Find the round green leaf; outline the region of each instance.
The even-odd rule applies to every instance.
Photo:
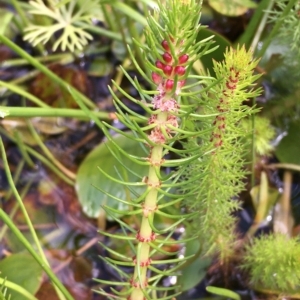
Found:
[[[125,215],[128,210],[127,205],[116,200],[101,191],[102,190],[122,200],[126,200],[130,201],[136,198],[136,194],[142,193],[146,187],[136,186],[130,186],[131,192],[125,185],[117,183],[106,177],[97,167],[101,169],[110,176],[119,180],[126,182],[141,182],[142,178],[148,174],[148,167],[139,165],[127,157],[119,153],[119,162],[108,149],[112,148],[115,153],[118,153],[112,142],[108,141],[99,145],[92,151],[88,155],[79,167],[76,180],[76,188],[79,200],[85,213],[90,217],[97,218],[100,214],[102,205],[106,205],[114,209],[118,209],[121,213],[115,216],[118,217]],[[123,136],[116,136],[115,141],[117,145],[131,155],[146,157],[147,155],[141,146],[135,141]],[[133,172],[140,175],[139,177],[126,170],[124,166]]]
[[[0,262],[0,269],[2,278],[6,278],[10,281],[22,287],[31,294],[34,295],[38,290],[41,284],[43,271],[40,266],[32,256],[26,253],[18,253],[7,257]],[[24,295],[19,294],[16,290],[8,289],[8,294],[11,294],[11,299],[16,300],[24,300]]]

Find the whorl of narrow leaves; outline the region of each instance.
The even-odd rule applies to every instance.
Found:
[[[121,181],[121,184],[130,186],[139,185],[145,188],[143,193],[125,201],[116,197],[114,199],[131,207],[127,214],[136,217],[137,225],[134,229],[118,218],[113,218],[120,223],[122,228],[132,232],[132,236],[103,234],[115,239],[127,240],[132,250],[132,258],[117,254],[123,259],[119,261],[106,256],[105,260],[122,275],[122,283],[110,282],[111,295],[100,289],[100,293],[104,295],[109,299],[135,300],[154,299],[170,299],[179,294],[178,287],[174,286],[166,288],[159,286],[165,276],[174,276],[178,267],[186,261],[189,257],[158,260],[156,256],[175,255],[163,245],[170,244],[172,234],[180,223],[190,218],[192,214],[173,213],[175,207],[179,207],[183,197],[178,191],[180,174],[174,169],[171,176],[166,176],[160,168],[187,164],[185,157],[181,158],[181,151],[174,147],[175,141],[185,140],[198,133],[185,131],[186,120],[190,113],[181,111],[182,107],[180,101],[185,89],[189,89],[185,82],[194,61],[208,52],[211,43],[210,38],[198,42],[196,38],[200,29],[199,21],[201,6],[197,1],[168,0],[158,4],[160,8],[148,17],[149,26],[145,31],[146,43],[142,44],[136,43],[143,51],[145,62],[150,71],[151,77],[146,79],[151,80],[155,87],[153,91],[144,91],[137,81],[132,80],[128,73],[124,70],[125,75],[139,92],[142,99],[146,101],[131,100],[140,105],[148,114],[148,124],[144,125],[132,121],[128,116],[140,117],[121,102],[111,88],[111,92],[116,104],[118,119],[134,132],[135,139],[139,144],[143,143],[148,152],[147,157],[135,157],[127,155],[122,149],[114,150],[119,151],[128,158],[136,163],[140,163],[148,166],[148,172],[139,176],[136,183]],[[157,229],[154,220],[157,215],[174,220],[172,224],[162,229]],[[166,158],[166,153],[175,153],[180,158],[175,162]],[[125,213],[105,206],[104,209],[109,213],[124,215]],[[132,267],[132,273],[125,273],[117,266],[125,266]],[[127,93],[115,83],[115,88],[128,98]],[[179,248],[179,244],[185,243],[183,239],[171,243]],[[198,158],[199,154],[195,153],[188,161]],[[124,135],[129,136],[118,129],[113,129]],[[115,182],[120,183],[119,179],[109,178]],[[140,116],[141,121],[145,122],[145,116]],[[161,264],[165,270],[155,267]],[[137,62],[132,54],[133,61],[137,66]],[[123,287],[121,291],[113,286]],[[148,76],[141,72],[144,77]],[[151,99],[148,94],[153,95]]]
[[[223,260],[233,252],[233,243],[235,239],[234,230],[235,220],[232,214],[239,206],[238,202],[232,199],[243,190],[244,186],[242,181],[245,176],[244,163],[243,157],[245,153],[245,133],[239,121],[252,113],[254,109],[243,103],[259,93],[251,88],[258,75],[252,75],[257,62],[252,60],[252,55],[243,48],[229,49],[225,54],[224,62],[214,62],[214,68],[218,84],[204,96],[205,114],[218,114],[209,120],[207,119],[199,124],[199,131],[204,130],[200,140],[191,141],[187,147],[195,148],[195,144],[199,146],[198,151],[202,151],[203,158],[192,163],[189,167],[189,178],[195,174],[204,174],[201,179],[189,184],[184,188],[194,192],[195,198],[191,197],[187,202],[188,206],[200,211],[200,220],[197,224],[197,229],[200,229],[200,238],[206,246],[206,251],[218,252]]]

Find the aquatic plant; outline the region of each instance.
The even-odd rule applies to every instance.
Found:
[[[114,82],[114,87],[122,94],[143,108],[149,115],[147,125],[143,126],[131,120],[130,116],[138,117],[143,121],[145,117],[137,115],[120,101],[115,92],[111,89],[117,111],[117,118],[135,134],[131,135],[106,124],[106,127],[112,129],[144,146],[148,155],[144,157],[131,156],[118,147],[109,134],[111,153],[116,157],[121,165],[116,167],[131,173],[129,168],[122,164],[122,156],[127,157],[135,163],[148,166],[148,174],[138,174],[141,182],[129,182],[122,177],[123,172],[119,171],[120,178],[109,178],[116,183],[126,187],[133,196],[126,200],[108,195],[129,207],[128,212],[120,211],[107,205],[103,206],[108,215],[120,224],[124,234],[115,234],[101,233],[113,239],[126,240],[132,250],[132,258],[102,245],[107,251],[121,260],[109,257],[102,258],[120,274],[120,282],[100,282],[122,287],[122,289],[111,288],[111,293],[101,290],[109,299],[129,299],[133,300],[152,299],[171,299],[181,292],[179,287],[160,287],[163,277],[178,275],[177,271],[190,257],[174,258],[174,253],[166,250],[166,245],[183,243],[200,235],[200,241],[206,241],[207,250],[217,245],[217,253],[224,259],[229,257],[229,251],[235,239],[234,230],[234,218],[230,215],[238,207],[238,203],[230,200],[243,189],[242,179],[245,175],[243,157],[246,144],[240,140],[245,136],[239,121],[255,111],[243,102],[260,93],[251,88],[259,75],[252,74],[258,60],[252,60],[252,54],[243,47],[227,50],[223,62],[214,64],[215,77],[192,75],[191,70],[194,62],[204,55],[215,49],[211,47],[212,37],[197,42],[197,36],[202,26],[198,24],[202,8],[197,1],[188,1],[172,0],[160,5],[158,10],[148,17],[149,25],[145,32],[146,44],[135,41],[142,50],[149,75],[141,70],[133,56],[133,61],[145,79],[155,84],[152,91],[144,91],[136,79],[131,79],[127,72],[123,70],[125,75],[139,92],[141,100],[134,99]],[[175,228],[191,219],[201,231],[183,237],[177,241],[172,238]],[[156,228],[156,216],[163,216],[174,220],[173,224],[166,228]],[[138,224],[135,229],[119,219],[118,215],[137,216]],[[124,273],[119,266],[129,266],[133,268],[132,274]],[[134,193],[134,186],[144,186],[144,192],[140,194]],[[171,259],[155,259],[156,253],[166,256],[171,256]],[[170,213],[170,208],[183,206],[187,208],[178,209],[176,214]],[[163,170],[170,166],[173,170],[168,174]],[[169,155],[176,155],[177,159],[169,159]],[[156,265],[163,265],[163,271]],[[102,170],[103,175],[109,176]]]

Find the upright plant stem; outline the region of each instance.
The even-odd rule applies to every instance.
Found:
[[[148,217],[152,219],[151,222],[153,222],[154,214],[153,214],[157,208],[157,199],[158,193],[157,189],[160,185],[160,181],[158,175],[160,172],[160,167],[162,160],[163,146],[155,146],[152,150],[150,158],[151,166],[149,167],[148,180],[147,178],[148,189],[148,193],[145,199],[143,206],[143,213],[141,225],[140,230],[138,233],[137,238],[139,241],[137,248],[137,256],[136,263],[134,271],[133,278],[138,278],[138,283],[134,282],[132,284],[137,287],[133,291],[131,295],[131,299],[140,300],[144,300],[144,294],[143,290],[147,285],[147,268],[151,263],[149,255],[150,251],[150,247],[149,243],[155,239],[155,235],[150,225]],[[162,122],[167,120],[167,113],[162,113],[157,116]]]
[[[3,35],[0,34],[0,41],[4,43],[5,45],[9,47],[18,54],[25,59],[36,68],[46,75],[66,91],[69,91],[69,89],[72,89],[77,96],[81,98],[84,103],[86,103],[89,108],[95,109],[96,105],[88,98],[76,89],[72,87],[62,79],[54,73],[47,68],[47,66],[45,66],[18,46]]]
[[[69,178],[75,181],[76,175],[75,173],[68,169],[59,161],[58,161],[52,153],[46,146],[43,142],[31,123],[29,122],[27,122],[29,129],[35,140],[42,150],[51,163],[52,163],[62,172]]]
[[[7,179],[15,197],[24,216],[28,227],[39,253],[39,257],[34,251],[32,247],[25,238],[16,230],[15,226],[9,218],[1,208],[0,212],[0,216],[4,221],[8,227],[14,231],[18,238],[29,251],[32,255],[32,249],[34,253],[34,258],[38,257],[39,259],[38,261],[45,271],[45,268],[49,269],[51,274],[50,278],[53,280],[54,278],[55,288],[58,296],[60,300],[68,299],[72,299],[69,294],[63,286],[50,270],[48,262],[40,243],[35,230],[26,209],[20,196],[16,188],[12,178],[3,143],[0,136],[0,146],[1,154],[3,161],[6,175]],[[24,239],[27,241],[24,243]],[[30,246],[28,248],[28,243]]]
[[[267,38],[263,44],[262,48],[261,49],[257,54],[257,57],[263,57],[267,49],[275,36],[278,32],[284,21],[286,16],[290,13],[290,11],[297,2],[299,0],[290,0],[289,2],[282,13],[280,17],[276,22],[275,25],[272,30],[268,35]]]

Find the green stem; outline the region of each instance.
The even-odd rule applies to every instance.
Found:
[[[25,148],[25,144],[23,140],[22,141],[21,133],[19,131],[15,131],[13,135],[14,135],[15,140],[19,150],[22,156],[26,162],[29,166],[29,167],[33,169],[37,166],[35,164],[29,155],[26,149]]]
[[[20,7],[19,2],[20,1],[15,0],[11,0],[14,7],[17,13],[22,21],[23,28],[27,26],[29,23],[28,19],[25,15],[23,9]]]
[[[105,20],[106,24],[108,24],[108,27],[114,32],[118,32],[118,29],[115,23],[115,20],[110,16],[114,15],[112,13],[112,9],[110,5],[106,4],[102,4],[102,10]],[[121,35],[119,34],[120,40],[121,42],[122,38]]]
[[[83,23],[82,24],[85,28],[92,32],[96,34],[98,34],[102,36],[105,36],[114,40],[121,41],[122,41],[122,39],[121,35],[117,32],[110,31],[106,29],[99,27],[97,27],[85,24],[86,23]],[[126,43],[131,43],[131,41],[130,39],[126,39]],[[76,23],[79,25],[81,24],[80,22],[79,22]]]
[[[23,31],[25,27],[27,27],[30,23],[28,17],[26,17],[26,16],[23,9],[21,7],[19,1],[15,0],[12,0],[12,3],[14,7],[21,19],[23,24],[22,31]],[[45,49],[43,44],[39,44],[37,47],[38,49],[41,53],[45,53]]]
[[[22,190],[20,194],[20,197],[23,199],[26,195],[27,194],[30,187],[31,187],[32,183],[33,180],[31,178],[31,180],[27,182],[25,186]],[[15,202],[10,212],[9,216],[12,221],[14,217],[19,208],[19,204]],[[1,228],[0,235],[0,240],[2,240],[7,231],[8,227],[5,225]],[[23,164],[24,164],[24,159],[23,162],[22,160]],[[9,193],[11,191],[10,189]]]
[[[145,38],[141,37],[140,36],[137,30],[135,22],[127,17],[126,20],[127,24],[127,28],[129,29],[130,36],[137,41],[143,42],[142,40]],[[134,52],[136,56],[136,61],[137,59],[138,64],[143,70],[147,70],[142,53],[140,47],[133,43],[134,50],[135,50]]]
[[[21,295],[25,297],[22,299],[31,300],[38,300],[35,296],[28,292],[26,289],[19,285],[15,283],[9,281],[2,278],[0,278],[0,288],[3,283],[4,285],[4,286],[19,293]],[[1,292],[0,295],[1,300],[5,298],[1,298]],[[9,299],[8,297],[7,299]]]
[[[24,75],[14,79],[15,80],[10,81],[10,84],[13,85],[20,85],[34,78],[40,73],[39,70],[35,70],[37,69],[33,70],[24,74]]]
[[[260,5],[260,11],[264,14],[260,22],[252,41],[250,48],[253,50],[257,48],[257,45],[260,39],[268,19],[271,9],[274,4],[274,0],[268,1],[270,0],[264,0]],[[265,4],[266,6],[268,3],[268,5],[265,9]],[[261,7],[262,6],[263,4],[263,7]]]
[[[149,242],[151,242],[156,238],[149,222],[149,218],[154,219],[154,213],[157,208],[157,199],[158,193],[157,189],[160,185],[160,181],[158,175],[160,172],[160,166],[162,162],[163,154],[163,147],[160,145],[158,145],[154,147],[153,146],[149,160],[150,164],[147,182],[149,191],[145,199],[143,206],[143,213],[141,225],[137,238],[139,242],[136,249],[137,256],[136,263],[133,276],[133,284],[134,288],[131,294],[131,299],[138,300],[144,300],[144,289],[147,285],[147,270],[150,263],[150,246]],[[164,112],[158,114],[158,120],[163,123],[167,120],[168,114]]]
[[[261,31],[260,28],[262,23],[264,28],[266,20],[266,16],[268,16],[268,12],[271,8],[273,4],[274,0],[264,0],[260,2],[258,6],[255,10],[254,14],[251,18],[250,22],[247,26],[245,31],[244,32],[238,40],[239,41],[235,44],[241,44],[241,45],[245,44],[247,49],[251,48],[250,47],[251,41],[252,39],[252,46],[251,44],[252,49],[256,49],[254,47],[259,39],[261,35]]]
[[[36,251],[24,236],[5,212],[1,209],[0,210],[0,217],[15,235],[18,239],[33,257],[39,264],[43,269],[52,281],[60,290],[66,298],[66,299],[70,300],[74,300],[73,298],[68,291],[48,266],[43,260],[37,253]]]
[[[38,98],[24,90],[18,86],[17,86],[15,82],[14,84],[1,81],[0,82],[0,87],[3,87],[2,92],[0,88],[1,93],[5,90],[3,89],[8,89],[26,98],[31,101],[35,104],[41,107],[51,109],[51,107],[46,104]],[[2,108],[7,109],[5,106],[5,108],[0,106],[0,112]],[[12,108],[15,109],[16,107]],[[19,109],[21,109],[20,107]],[[22,108],[23,110],[23,107]]]
[[[74,118],[82,120],[89,120],[89,117],[83,111],[78,109],[56,108],[46,107],[48,108],[26,107],[10,107],[0,106],[0,117],[3,113],[5,118],[14,118],[19,117],[23,118],[44,117],[57,117]],[[114,114],[109,113],[105,112],[101,112],[89,111],[95,118],[99,118],[102,120],[110,121],[114,119]]]
[[[70,85],[46,67],[25,51],[18,46],[3,35],[0,34],[0,41],[10,48],[18,54],[25,59],[36,68],[46,75],[61,87],[65,90],[69,92],[71,90],[79,97],[80,97],[85,104],[89,107],[95,109],[96,105],[88,98],[86,96]]]
[[[255,117],[253,114],[251,117],[252,128],[252,132],[251,149],[251,188],[253,188],[255,184],[255,175],[256,157],[255,140]],[[252,102],[253,107],[255,104],[255,100],[253,97]]]
[[[72,186],[74,185],[74,181],[73,181],[66,176],[57,168],[42,155],[40,154],[29,146],[25,145],[24,146],[24,150],[25,150],[30,154],[37,158],[39,160],[44,164],[54,173],[68,184]],[[6,133],[0,126],[0,133],[1,133],[5,135],[11,140],[16,143],[17,143],[17,141]]]
[[[273,40],[275,35],[277,34],[285,19],[285,15],[286,17],[290,12],[290,11],[296,3],[299,0],[290,0],[286,7],[279,18],[276,22],[272,30],[268,35],[267,38],[263,44],[262,48],[261,49],[257,54],[257,57],[262,57],[265,53],[270,44]]]
[[[56,61],[54,62],[58,62],[62,64],[66,64],[70,63],[74,61],[74,55],[70,53],[58,53],[60,54],[55,54],[44,56],[35,57],[36,60],[40,62],[46,63]],[[28,64],[28,60],[22,59],[16,58],[18,59],[12,59],[6,60],[0,63],[0,67],[7,68],[17,66],[23,66]]]
[[[38,261],[43,269],[47,268],[51,271],[49,267],[49,264],[41,246],[35,230],[26,209],[13,181],[6,155],[4,145],[0,137],[0,145],[1,153],[4,165],[5,172],[7,179],[15,197],[18,204],[23,214],[28,227],[31,234],[38,250],[39,254],[38,256],[27,240],[23,237],[21,233],[17,234],[17,231],[12,229],[12,224],[14,228],[15,226],[10,219],[2,209],[0,211],[0,216],[4,221],[9,228],[17,235],[18,238],[28,250],[32,254],[24,243],[22,238],[26,240],[26,242],[30,245],[30,249],[34,252],[34,258],[38,257],[40,261]],[[66,298],[62,295],[66,293],[64,293],[64,288],[61,283],[57,284],[58,279],[55,277],[53,282],[60,288],[56,291],[60,299],[64,299]],[[69,296],[68,292],[65,296]],[[51,279],[53,280],[51,273]],[[16,227],[15,229],[19,230]],[[63,294],[60,293],[63,292]]]
[[[66,176],[57,168],[42,155],[40,154],[36,151],[28,146],[26,146],[26,150],[32,155],[34,156],[44,164],[51,170],[59,177],[63,180],[68,184],[72,186],[74,186],[74,181],[69,178]]]
[[[52,163],[62,172],[72,180],[75,181],[77,175],[68,169],[61,163],[55,157],[52,153],[45,145],[31,123],[32,122],[27,122],[27,124],[31,133],[35,140],[42,150],[51,163]]]

